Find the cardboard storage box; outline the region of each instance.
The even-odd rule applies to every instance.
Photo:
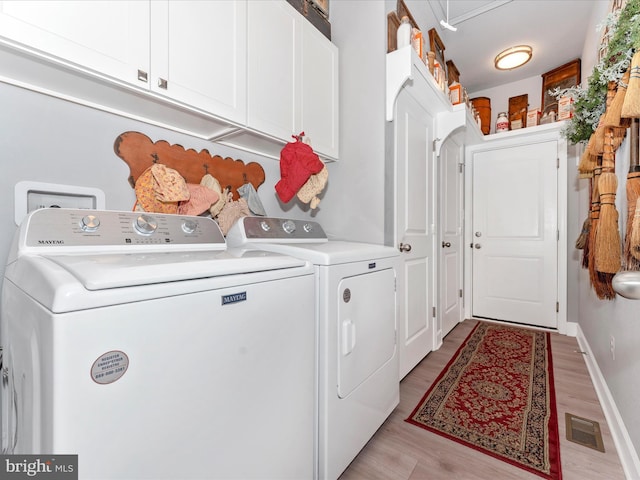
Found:
[[[533,109],[535,110],[530,110],[527,112],[526,127],[536,126],[539,125],[540,117],[541,113],[539,109]]]
[[[558,102],[558,120],[564,120],[572,118],[573,114],[573,98],[564,96],[560,98]]]

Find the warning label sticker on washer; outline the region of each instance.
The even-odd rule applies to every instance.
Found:
[[[91,368],[91,374],[92,378],[96,383],[103,384],[107,384],[112,383],[121,378],[125,373],[129,365],[129,360],[127,355],[121,351],[112,351],[105,353],[94,362]]]

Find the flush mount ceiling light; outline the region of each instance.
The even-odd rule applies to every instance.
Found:
[[[495,58],[494,63],[496,69],[503,70],[509,70],[514,69],[527,63],[532,58],[532,48],[527,45],[519,45],[507,49],[498,54]]]

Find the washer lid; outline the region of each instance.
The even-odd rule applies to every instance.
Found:
[[[88,290],[97,290],[207,278],[298,267],[305,265],[303,260],[273,253],[252,251],[230,250],[220,252],[178,252],[125,254],[51,255],[46,258],[69,272]]]
[[[253,251],[229,250],[216,253],[201,252],[153,254],[107,255],[61,255],[53,257],[34,255],[23,255],[16,261],[6,266],[4,286],[14,285],[33,300],[54,313],[62,313],[176,296],[198,292],[231,288],[294,277],[313,274],[313,266],[308,262],[267,252]]]

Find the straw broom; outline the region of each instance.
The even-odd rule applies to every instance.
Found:
[[[621,112],[621,116],[624,118],[640,118],[640,48],[633,56],[630,69],[630,77],[628,86]]]
[[[631,252],[631,242],[633,222],[636,212],[636,206],[637,202],[640,197],[640,159],[638,155],[639,119],[633,119],[630,128],[630,134],[629,138],[630,146],[630,165],[626,183],[627,213],[627,217],[623,257],[626,270],[640,270],[640,260],[635,258]]]
[[[636,260],[640,260],[640,197],[636,203],[634,217],[632,222],[632,226],[630,252]]]
[[[599,195],[597,187],[602,168],[601,163],[601,158],[598,156],[598,164],[594,170],[591,207],[591,221],[588,244],[589,244],[588,255],[588,269],[591,284],[596,294],[599,299],[611,299],[616,296],[611,284],[611,280],[607,281],[608,274],[598,272],[595,267],[595,255],[596,251],[595,247],[596,233],[598,225],[600,210]],[[637,230],[640,232],[640,228]]]
[[[603,123],[605,127],[619,127],[628,128],[630,123],[628,118],[623,119],[621,116],[630,77],[630,69],[627,70],[617,84],[617,89],[613,98],[605,114],[604,123]],[[610,89],[611,82],[610,81],[609,87]]]
[[[592,148],[592,153],[598,155],[603,155],[604,151],[604,132],[605,134],[604,125],[604,118],[605,114],[602,114],[599,120],[598,125],[594,133],[594,142]]]
[[[583,223],[581,232],[575,243],[575,248],[579,250],[583,250],[582,261],[582,267],[586,269],[588,266],[589,242],[588,243],[591,221],[589,214]]]
[[[621,253],[620,234],[618,226],[618,213],[615,206],[615,200],[618,181],[614,171],[615,161],[613,146],[613,139],[614,133],[612,128],[606,128],[603,161],[603,169],[598,182],[598,187],[600,198],[600,212],[595,245],[595,268],[598,272],[613,275],[621,269]]]
[[[588,143],[583,153],[582,153],[578,167],[579,174],[579,178],[591,178],[593,175],[593,171],[596,165],[596,155],[592,154],[593,145],[595,138],[594,134],[592,134],[589,139]]]
[[[588,240],[588,261],[587,261],[590,279],[592,285],[597,294],[598,292],[598,282],[597,273],[595,267],[595,247],[596,233],[598,225],[600,209],[598,186],[599,179],[602,169],[601,163],[594,170],[594,175],[592,183],[590,218],[590,228]],[[599,158],[599,163],[602,161]]]
[[[616,297],[612,285],[612,280],[615,273],[607,272],[614,269],[615,264],[611,264],[612,256],[608,246],[608,240],[610,236],[615,234],[610,231],[613,223],[617,224],[617,214],[615,206],[611,204],[611,190],[613,186],[614,198],[617,185],[617,178],[614,173],[615,163],[615,157],[613,153],[613,129],[604,127],[604,113],[600,119],[595,135],[594,150],[599,154],[597,167],[594,171],[594,180],[592,196],[592,211],[589,252],[589,271],[591,283],[598,298],[603,299],[612,299]],[[602,203],[603,199],[608,205],[606,229],[601,228],[602,214]],[[607,109],[609,109],[615,94],[610,83],[606,103]],[[599,181],[605,173],[615,176],[613,181],[609,175],[604,182]],[[603,188],[608,192],[603,196]],[[607,140],[605,143],[605,132]],[[615,187],[612,182],[616,183]]]
[[[601,175],[598,185],[600,193],[600,214],[596,237],[596,244],[595,267],[598,272],[610,274],[615,274],[621,269],[621,257],[620,234],[618,228],[618,213],[615,207],[615,198],[617,186],[617,178],[615,174],[610,172],[606,172]]]
[[[622,143],[627,133],[627,129],[631,123],[630,118],[621,118],[621,113],[625,98],[631,70],[627,70],[623,76],[618,82],[617,86],[617,90],[613,91],[615,82],[609,82],[607,96],[607,107],[603,121],[604,128],[613,128],[613,151],[615,153]]]

